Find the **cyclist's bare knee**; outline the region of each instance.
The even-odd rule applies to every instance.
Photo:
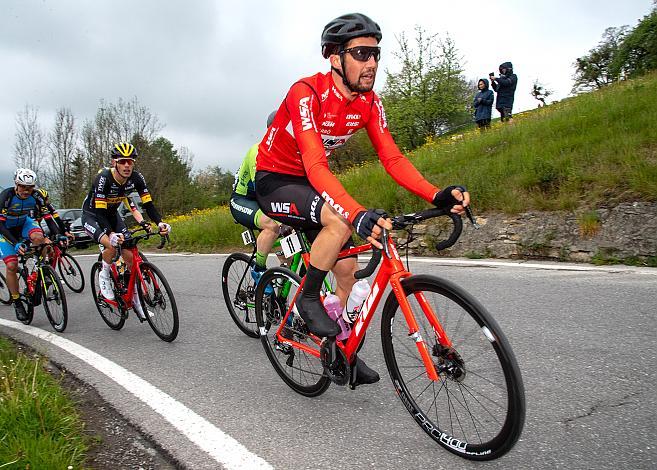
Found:
[[[6,270],[7,274],[16,274],[18,270],[18,262],[14,260],[15,261],[6,261],[5,259]]]
[[[321,210],[321,222],[323,226],[322,230],[330,231],[334,236],[338,237],[343,243],[347,241],[351,235],[352,231],[352,227],[346,219],[335,211],[330,205],[324,204]]]
[[[263,230],[267,230],[273,232],[278,232],[278,225],[274,220],[267,216],[263,214],[259,217],[258,223],[259,227]]]

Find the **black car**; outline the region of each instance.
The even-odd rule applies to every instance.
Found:
[[[84,248],[93,243],[93,239],[88,235],[84,229],[81,221],[82,209],[75,208],[73,209],[58,209],[57,211],[61,219],[65,225],[68,225],[71,233],[74,237],[74,246],[77,248]],[[46,222],[42,219],[40,224],[46,236],[49,236],[49,229]]]

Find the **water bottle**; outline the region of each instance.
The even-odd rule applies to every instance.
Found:
[[[334,294],[330,293],[324,298],[324,306],[330,318],[337,322],[341,330],[341,331],[336,338],[341,341],[349,337],[350,332],[350,328],[344,321],[341,315],[342,309],[340,300],[338,296]]]
[[[342,317],[347,324],[350,324],[354,322],[358,316],[365,300],[370,291],[370,287],[368,282],[365,278],[355,283],[348,298],[342,314]]]

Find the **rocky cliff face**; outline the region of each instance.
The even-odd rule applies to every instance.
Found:
[[[443,253],[447,256],[456,256],[508,258],[537,258],[567,261],[590,262],[595,259],[620,260],[644,260],[657,258],[657,203],[634,202],[620,204],[614,208],[569,212],[528,212],[512,216],[501,214],[483,214],[476,216],[481,229],[475,230],[469,222],[464,222],[463,233],[457,244]],[[435,254],[433,239],[445,238],[447,228],[444,220],[422,225],[416,225],[417,238],[410,243],[411,253],[418,255]],[[402,232],[398,232],[399,241],[406,241],[406,235]]]

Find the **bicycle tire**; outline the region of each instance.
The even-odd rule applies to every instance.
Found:
[[[243,253],[234,253],[229,255],[223,265],[221,275],[222,292],[226,306],[231,317],[240,330],[249,337],[258,339],[259,335],[255,314],[254,296],[255,292],[255,284],[248,271],[250,268],[251,257]]]
[[[99,313],[104,322],[113,330],[119,330],[125,325],[125,317],[118,308],[105,302],[100,293],[98,278],[99,271],[102,269],[102,262],[96,262],[92,267],[90,276],[91,288],[94,302]]]
[[[0,273],[0,303],[8,306],[11,302],[11,295],[9,291],[7,283],[4,274]]]
[[[139,297],[147,320],[151,328],[160,339],[167,342],[172,342],[177,336],[179,329],[179,318],[175,298],[167,280],[159,269],[151,263],[145,262],[140,264],[140,268],[144,282],[137,282]],[[171,311],[170,315],[164,314],[169,310]]]
[[[73,292],[80,293],[84,290],[85,285],[85,281],[82,269],[77,261],[74,257],[67,253],[63,253],[58,261],[58,271],[61,279]]]
[[[409,331],[394,292],[389,295],[383,310],[381,330],[384,356],[389,373],[397,394],[418,425],[441,446],[460,457],[472,460],[493,460],[508,452],[519,439],[525,421],[525,397],[521,374],[510,346],[497,323],[479,302],[455,284],[431,275],[419,275],[404,279],[402,285],[419,327],[419,332],[427,346],[437,369],[442,366],[443,371],[438,371],[439,381],[435,382],[429,379],[413,338],[409,340]],[[444,348],[439,345],[434,331],[420,307],[416,296],[421,292],[435,312],[447,336],[452,342],[452,348]],[[400,317],[398,322],[394,322],[397,311]],[[450,373],[446,366],[455,366]]]
[[[61,282],[55,270],[50,265],[45,265],[40,268],[41,275],[38,281],[40,284],[40,293],[42,297],[42,304],[47,317],[54,330],[60,333],[66,329],[68,318],[68,314],[66,296]]]
[[[309,397],[317,396],[325,392],[331,384],[330,380],[325,374],[319,357],[287,344],[279,342],[276,337],[276,331],[299,287],[301,280],[299,276],[286,268],[276,267],[264,272],[256,289],[255,302],[256,318],[262,344],[271,363],[278,374],[289,387],[299,394]],[[297,313],[293,314],[292,327],[286,331],[296,341],[315,348],[319,351],[319,346],[307,333],[307,328]],[[266,285],[272,285],[275,294],[264,295]],[[279,293],[283,290],[289,291],[286,298],[280,298]],[[288,289],[286,283],[291,283]]]
[[[21,295],[20,301],[23,302],[26,311],[27,317],[23,320],[19,320],[22,324],[28,325],[32,322],[34,314],[34,298],[32,294],[30,294],[27,282],[27,278],[28,274],[25,265],[23,267],[18,275],[19,288],[19,292]]]

